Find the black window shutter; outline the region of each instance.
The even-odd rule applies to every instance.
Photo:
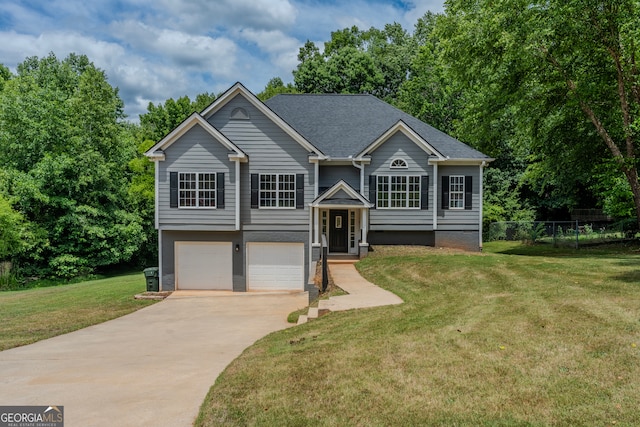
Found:
[[[441,200],[442,209],[448,210],[449,208],[449,191],[450,181],[449,176],[442,176],[442,195],[441,193],[442,201]]]
[[[473,181],[472,176],[465,176],[465,209],[467,210],[471,210],[472,208],[472,187]]]
[[[178,206],[178,172],[170,172],[170,208],[177,208]]]
[[[216,207],[219,209],[225,209],[225,173],[219,171],[216,175]]]
[[[259,206],[259,175],[257,174],[251,174],[251,208],[256,210]]]
[[[296,209],[304,209],[304,174],[296,174]]]
[[[376,196],[377,192],[377,176],[375,175],[370,175],[369,178],[369,202],[373,205],[370,209],[375,209],[377,202]]]
[[[429,208],[428,204],[429,186],[429,176],[422,176],[421,179],[421,209],[424,210],[428,210]]]

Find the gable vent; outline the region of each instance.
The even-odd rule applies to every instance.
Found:
[[[407,163],[404,159],[400,158],[396,158],[391,161],[390,165],[390,169],[405,169],[409,168]]]
[[[231,113],[230,118],[236,120],[249,120],[249,116],[246,110],[243,108],[238,107],[238,108],[233,109]]]

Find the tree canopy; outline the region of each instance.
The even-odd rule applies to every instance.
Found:
[[[574,206],[584,201],[579,196],[597,188],[606,194],[596,202],[609,209],[607,187],[616,192],[620,189],[601,185],[605,177],[624,176],[633,196],[636,217],[640,218],[640,186],[638,182],[637,159],[640,101],[636,60],[640,17],[637,0],[614,1],[556,0],[543,2],[516,0],[497,2],[481,0],[449,0],[446,15],[439,18],[438,29],[443,48],[443,61],[449,64],[449,77],[463,89],[465,96],[459,127],[461,133],[492,151],[500,151],[505,143],[528,153],[530,166],[526,175],[530,185],[535,186],[539,194],[550,191]]]
[[[5,81],[0,97],[0,171],[4,182],[0,187],[13,202],[13,207],[25,220],[31,223],[37,240],[30,251],[17,257],[21,267],[29,273],[70,277],[103,266],[129,261],[145,239],[139,217],[128,211],[126,192],[127,178],[126,165],[134,153],[130,137],[121,123],[123,116],[123,104],[116,90],[108,84],[105,74],[91,63],[86,56],[73,54],[61,61],[51,54],[41,59],[30,57],[18,66],[18,74]]]

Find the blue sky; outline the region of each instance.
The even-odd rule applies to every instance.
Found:
[[[260,92],[271,78],[279,76],[286,82],[292,81],[291,71],[296,67],[298,50],[306,40],[314,41],[320,48],[333,31],[355,25],[362,29],[373,27],[381,28],[387,23],[397,22],[411,32],[418,18],[427,11],[442,12],[444,0],[129,0],[88,1],[84,0],[3,0],[0,10],[0,62],[15,72],[15,66],[30,56],[45,56],[52,51],[61,60],[71,52],[84,54],[107,74],[111,84],[120,88],[120,94],[125,103],[125,111],[132,121],[145,112],[149,102],[160,103],[168,99],[187,95],[193,99],[198,93],[223,91],[239,80],[255,93]]]

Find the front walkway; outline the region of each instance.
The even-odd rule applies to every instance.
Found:
[[[331,275],[335,284],[350,295],[345,295],[332,297],[327,300],[320,300],[318,308],[321,310],[326,309],[332,311],[342,311],[357,308],[364,308],[400,304],[404,302],[400,297],[369,282],[360,275],[353,263],[347,262],[333,262],[329,261],[329,267]]]
[[[362,277],[354,266],[355,261],[340,260],[340,261],[329,260],[329,269],[335,285],[344,290],[348,295],[333,296],[326,300],[320,300],[317,309],[309,308],[309,314],[300,316],[298,324],[306,322],[308,318],[315,318],[324,311],[343,311],[352,309],[374,307],[400,304],[404,302],[400,297],[369,282]]]

